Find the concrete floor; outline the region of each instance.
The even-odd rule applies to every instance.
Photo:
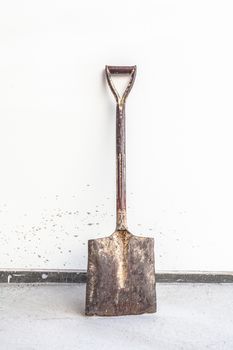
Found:
[[[1,284],[0,289],[0,350],[31,350],[37,349],[46,350],[61,349],[128,350],[143,350],[149,349],[158,350],[195,349],[200,350],[204,349],[233,350],[233,284],[157,284],[158,308],[158,313],[149,315],[105,318],[84,316],[85,285],[79,284],[61,285],[11,285]]]

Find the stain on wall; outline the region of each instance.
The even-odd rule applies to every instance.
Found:
[[[73,194],[69,196],[58,194],[52,197],[45,196],[40,198],[37,202],[37,206],[32,205],[28,210],[18,208],[17,213],[17,218],[15,212],[11,212],[11,206],[6,203],[0,204],[0,254],[1,258],[0,263],[0,268],[4,268],[61,269],[86,269],[87,263],[87,240],[109,235],[115,231],[115,195],[103,195],[102,201],[98,203],[92,201],[84,203],[81,199],[92,192],[92,186],[89,184],[83,186],[79,193]],[[135,222],[135,214],[139,220],[140,218],[135,212],[134,194],[131,191],[128,195],[130,205],[128,206],[129,222],[131,216],[133,221],[129,223],[129,228],[131,232],[137,235],[153,237],[155,238],[156,255],[160,266],[167,257],[166,246],[168,239],[160,229],[157,221],[148,223],[148,218],[142,217],[142,222]],[[179,233],[173,230],[171,235],[168,228],[169,243],[173,242],[175,249],[173,258],[178,258],[180,237]],[[186,213],[181,211],[180,216]],[[13,221],[8,219],[14,217]]]

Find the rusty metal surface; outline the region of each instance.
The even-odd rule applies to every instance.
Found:
[[[134,83],[136,74],[136,66],[106,66],[105,72],[107,81],[116,101],[116,212],[116,231],[109,237],[92,240],[88,240],[88,263],[86,297],[86,315],[113,316],[148,313],[156,312],[155,270],[154,269],[154,238],[140,237],[132,235],[128,230],[127,226],[126,203],[126,166],[125,135],[125,102]],[[129,74],[129,82],[122,96],[119,95],[114,85],[112,78],[113,74]]]
[[[117,231],[109,237],[92,240],[88,241],[88,265],[86,299],[86,315],[113,316],[148,313],[156,312],[155,276],[154,267],[154,240],[151,238],[138,237],[131,234],[127,231]]]

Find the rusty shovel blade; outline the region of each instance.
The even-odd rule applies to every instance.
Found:
[[[136,66],[106,66],[105,70],[107,81],[116,101],[116,160],[117,170],[116,183],[117,187],[116,204],[117,217],[116,224],[116,231],[109,237],[96,239],[88,241],[88,265],[86,295],[86,315],[113,316],[130,315],[156,312],[155,270],[154,269],[154,242],[153,238],[141,237],[132,235],[128,230],[126,216],[126,163],[125,140],[125,101],[131,90],[135,80],[136,72]],[[112,75],[122,75],[124,74],[129,75],[129,82],[122,96],[120,96],[114,85]]]
[[[92,240],[88,240],[88,268],[86,298],[86,315],[113,316],[142,314],[143,313],[156,313],[155,275],[154,266],[154,242],[153,238],[139,237],[133,235],[127,231],[117,231],[109,237]]]

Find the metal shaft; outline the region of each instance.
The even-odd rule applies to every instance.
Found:
[[[125,104],[117,104],[116,111],[116,167],[117,171],[116,176],[116,189],[117,193],[116,200],[117,215],[116,230],[127,230],[126,203],[126,151],[125,147],[126,143],[125,138]]]
[[[117,216],[116,225],[116,230],[127,230],[126,205],[126,156],[125,143],[126,145],[125,136],[125,102],[128,95],[131,90],[135,80],[136,72],[136,66],[106,66],[105,70],[106,74],[107,81],[112,92],[115,98],[117,104],[116,109],[116,167],[117,171],[116,176],[116,190],[117,194],[116,199]],[[118,74],[122,75],[126,74],[130,76],[129,82],[122,96],[120,96],[115,87],[112,80],[112,75],[116,75]]]

